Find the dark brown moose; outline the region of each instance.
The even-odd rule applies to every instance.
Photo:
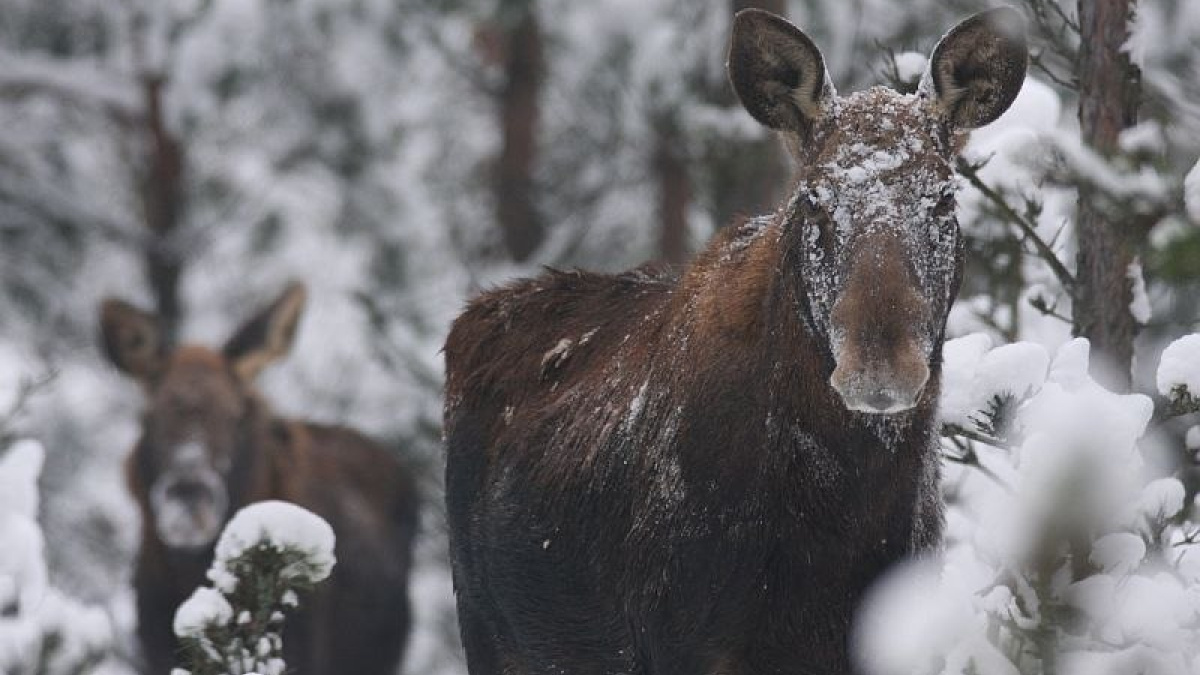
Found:
[[[791,196],[773,215],[736,222],[723,231],[679,274],[645,268],[613,276],[556,270],[480,295],[456,321],[446,343],[446,493],[460,625],[471,675],[731,675],[853,672],[849,644],[852,617],[865,589],[894,561],[938,545],[943,518],[934,422],[946,317],[960,283],[963,250],[956,219],[952,164],[968,129],[993,121],[1012,103],[1023,82],[1027,59],[1023,20],[1014,10],[997,9],[971,17],[942,37],[915,96],[878,88],[838,98],[819,51],[805,34],[779,16],[747,9],[735,18],[727,68],[736,92],[752,117],[781,134],[799,166]]]
[[[290,420],[276,416],[252,383],[265,366],[288,353],[305,300],[304,286],[293,284],[271,305],[240,328],[219,352],[193,344],[171,349],[164,344],[155,317],[116,299],[103,302],[100,315],[104,349],[113,364],[142,384],[146,401],[141,437],[127,463],[128,483],[143,515],[143,531],[134,577],[140,642],[145,674],[166,675],[177,661],[177,643],[172,632],[174,610],[199,585],[204,584],[216,537],[232,513],[248,503],[277,498],[308,508],[326,519],[335,530],[337,562],[333,573],[285,624],[284,649],[289,671],[302,675],[394,674],[402,656],[410,622],[407,583],[418,509],[414,483],[394,455],[353,430]]]

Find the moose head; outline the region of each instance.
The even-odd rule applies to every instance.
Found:
[[[807,35],[782,18],[761,10],[744,10],[735,18],[728,67],[734,89],[753,118],[780,133],[799,167],[796,189],[786,209],[789,263],[797,268],[795,296],[802,319],[825,344],[834,364],[829,383],[850,410],[875,414],[895,414],[915,407],[939,358],[947,314],[960,282],[963,252],[955,212],[953,160],[965,141],[961,132],[995,121],[1013,102],[1024,80],[1027,57],[1023,18],[1013,9],[1001,8],[980,13],[955,26],[937,43],[915,96],[879,87],[842,98],[835,93],[820,52]]]
[[[306,297],[304,285],[292,282],[275,301],[240,327],[218,352],[200,345],[167,346],[156,317],[121,300],[107,299],[100,308],[102,342],[107,357],[118,369],[141,383],[145,396],[142,436],[132,462],[135,490],[142,490],[153,522],[147,524],[169,548],[194,550],[209,545],[220,532],[232,506],[236,506],[251,462],[262,409],[253,381],[265,367],[289,352]]]

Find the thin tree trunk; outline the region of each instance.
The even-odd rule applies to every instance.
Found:
[[[713,152],[708,164],[713,175],[714,215],[718,227],[726,225],[739,216],[754,216],[772,211],[781,199],[791,177],[792,168],[784,150],[775,134],[768,132],[762,138],[755,140],[743,140],[723,144]],[[787,15],[786,0],[730,0],[731,15],[745,8],[758,8],[781,15]],[[722,86],[710,97],[714,102],[727,106],[740,106],[729,83],[722,81]]]
[[[158,75],[146,75],[143,79],[146,119],[147,168],[141,185],[145,223],[150,232],[144,255],[145,273],[153,294],[161,328],[169,343],[174,341],[182,311],[178,288],[183,264],[180,251],[173,239],[182,211],[183,192],[182,185],[184,160],[181,146],[171,134],[165,123],[162,98],[164,79]]]
[[[1081,190],[1079,197],[1077,283],[1073,317],[1076,333],[1089,339],[1098,358],[1093,359],[1093,376],[1118,392],[1130,389],[1133,346],[1137,325],[1129,309],[1132,293],[1127,271],[1134,259],[1141,234],[1133,223],[1117,222],[1087,190]],[[1136,0],[1079,0],[1078,6],[1081,35],[1079,66],[1079,116],[1083,141],[1102,155],[1109,156],[1117,149],[1120,131],[1135,125],[1140,93],[1140,72],[1122,48],[1129,38],[1128,24],[1136,8]]]
[[[672,123],[666,122],[658,125],[653,163],[658,182],[658,212],[660,225],[659,256],[661,260],[671,263],[683,263],[690,254],[687,213],[692,200],[692,186],[683,149],[684,145]]]
[[[537,149],[536,145],[540,106],[540,93],[544,68],[543,40],[532,2],[526,4],[519,17],[506,31],[505,83],[500,95],[499,108],[502,144],[495,168],[494,188],[497,220],[509,253],[515,261],[526,261],[544,240],[545,228],[536,207],[534,171],[536,167]]]

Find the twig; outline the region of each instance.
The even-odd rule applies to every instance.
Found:
[[[15,396],[8,409],[0,417],[0,449],[6,446],[16,439],[16,435],[12,428],[17,420],[23,413],[26,406],[30,400],[48,386],[57,376],[57,372],[51,369],[36,377],[25,377],[21,379]]]
[[[959,157],[957,167],[959,172],[996,207],[1005,218],[1017,226],[1033,244],[1039,256],[1044,259],[1069,295],[1074,297],[1075,279],[1044,240],[1039,237],[1034,225],[1014,210],[1004,198],[979,178],[978,173],[981,164],[973,164]]]

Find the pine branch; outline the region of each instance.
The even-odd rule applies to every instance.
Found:
[[[1074,277],[1046,242],[1037,234],[1035,224],[1017,212],[1003,197],[979,178],[978,171],[984,163],[974,164],[960,157],[957,163],[957,169],[988,201],[994,205],[1005,219],[1018,227],[1022,233],[1034,246],[1038,255],[1047,263],[1056,277],[1069,295],[1073,296],[1076,283]]]

